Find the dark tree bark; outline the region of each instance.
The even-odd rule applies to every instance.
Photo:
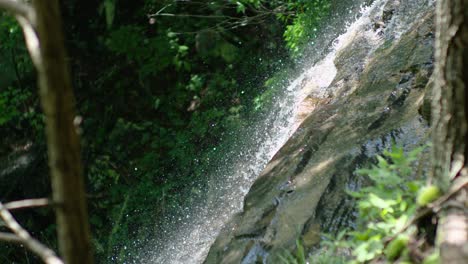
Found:
[[[65,262],[69,264],[84,264],[93,262],[90,243],[90,236],[87,212],[80,154],[80,141],[74,124],[75,112],[75,105],[70,78],[69,69],[67,62],[61,23],[61,17],[57,0],[33,0],[33,6],[36,16],[36,25],[40,48],[40,64],[36,65],[38,72],[41,102],[46,118],[46,129],[49,164],[51,175],[54,202],[59,205],[56,210],[59,248],[61,254]]]
[[[90,235],[85,197],[85,192],[80,155],[80,141],[74,124],[75,112],[75,104],[67,61],[58,0],[33,0],[31,5],[23,1],[9,0],[0,0],[0,7],[15,15],[23,30],[27,47],[38,73],[38,82],[40,90],[40,97],[45,116],[48,155],[52,184],[53,198],[56,208],[58,239],[60,253],[67,264],[86,264],[93,263],[93,257],[90,242]],[[0,204],[3,219],[11,224],[10,229],[17,232],[13,234],[3,234],[3,238],[9,239],[24,244],[31,250],[40,255],[43,246],[32,238],[17,225],[7,209]],[[55,254],[45,252],[44,258],[48,259]],[[60,263],[59,259],[52,259],[53,263]]]
[[[468,258],[468,247],[467,240],[468,236],[467,187],[468,170],[467,166],[468,150],[468,92],[468,0],[439,0],[437,7],[436,65],[433,104],[433,171],[436,182],[444,191],[449,193],[455,189],[459,190],[453,194],[452,198],[445,203],[439,214],[438,239],[442,263],[465,263]]]

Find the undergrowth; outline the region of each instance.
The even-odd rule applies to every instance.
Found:
[[[356,201],[357,218],[356,227],[352,230],[343,230],[334,236],[324,234],[317,250],[308,255],[304,251],[304,247],[298,239],[295,253],[287,252],[279,257],[285,263],[291,264],[322,263],[418,263],[431,264],[439,263],[439,256],[434,246],[435,234],[435,216],[430,213],[423,213],[441,194],[436,186],[427,184],[426,178],[421,175],[416,175],[414,168],[424,147],[418,148],[406,154],[401,147],[394,147],[389,151],[385,151],[383,156],[376,156],[377,164],[369,168],[357,170],[358,174],[369,178],[371,184],[356,191],[347,191]]]

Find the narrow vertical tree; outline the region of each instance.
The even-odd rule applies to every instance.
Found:
[[[71,264],[83,264],[92,262],[92,257],[90,243],[90,236],[87,212],[85,201],[85,195],[80,154],[80,143],[74,123],[75,113],[75,105],[69,71],[66,58],[59,5],[57,0],[33,0],[33,8],[36,14],[37,32],[40,44],[41,64],[36,65],[38,72],[41,102],[46,118],[46,132],[47,136],[49,165],[51,172],[51,176],[54,201],[60,205],[57,209],[57,219],[58,237],[60,252],[66,263]]]
[[[31,5],[21,1],[13,0],[0,0],[0,6],[13,13],[22,27],[28,49],[38,74],[41,102],[45,115],[48,155],[54,203],[57,204],[56,212],[59,250],[66,264],[87,264],[93,262],[90,243],[90,235],[86,205],[84,185],[80,155],[80,141],[74,124],[75,112],[75,105],[63,37],[61,18],[58,0],[33,0]]]
[[[468,153],[468,24],[468,0],[439,0],[437,6],[436,53],[436,67],[435,76],[436,84],[434,89],[433,106],[433,141],[434,145],[433,152],[433,169],[434,177],[438,184],[445,192],[453,194],[443,207],[439,213],[438,239],[442,263],[465,263],[468,258],[468,247],[467,240],[468,236],[467,187],[468,169],[467,165]]]

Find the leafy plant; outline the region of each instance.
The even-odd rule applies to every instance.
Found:
[[[439,197],[441,193],[436,186],[425,186],[425,181],[421,175],[415,175],[414,170],[415,163],[425,147],[419,147],[406,154],[401,147],[394,147],[389,151],[384,151],[383,156],[376,156],[377,164],[365,169],[358,169],[357,174],[368,177],[370,184],[357,191],[347,191],[351,196],[355,198],[358,216],[355,230],[342,230],[337,236],[325,235],[319,246],[319,249],[312,253],[307,263],[367,263],[371,262],[386,263],[400,262],[409,263],[414,263],[412,251],[417,240],[418,248],[426,252],[418,254],[424,256],[423,263],[438,263],[439,255],[432,251],[433,245],[426,241],[431,234],[427,233],[430,228],[417,225],[413,220],[418,208],[425,206]],[[293,255],[289,253],[281,258],[287,263],[304,263],[305,259],[299,254]],[[296,248],[303,250],[299,242]]]
[[[296,252],[297,253],[293,254],[287,251],[283,254],[278,256],[283,262],[285,264],[306,264],[307,262],[304,250],[304,248],[300,240],[296,240]]]
[[[406,228],[407,223],[416,210],[417,206],[415,202],[419,190],[423,183],[422,179],[415,179],[415,175],[413,175],[413,163],[418,159],[418,154],[423,151],[423,147],[417,148],[406,155],[401,147],[393,147],[391,151],[385,151],[383,156],[376,156],[378,163],[369,169],[361,169],[357,171],[358,174],[368,176],[372,183],[370,186],[362,188],[359,192],[353,192],[349,191],[349,194],[358,199],[357,204],[359,214],[357,226],[356,230],[350,233],[350,243],[354,249],[352,253],[355,258],[356,263],[361,263],[382,257],[385,254],[388,260],[394,260],[408,253],[406,247],[408,245],[410,236],[414,234],[414,228]],[[387,245],[386,241],[391,241]],[[396,238],[392,237],[398,234]]]
[[[256,121],[273,103],[285,86],[290,75],[285,70],[278,74],[272,74],[290,66],[293,62],[283,37],[285,27],[314,6],[307,1],[298,0],[160,1],[122,1],[114,0],[84,1],[71,0],[63,3],[62,8],[69,58],[77,100],[78,113],[81,117],[80,130],[83,142],[83,156],[95,250],[98,262],[102,262],[112,255],[125,262],[129,252],[138,251],[159,218],[163,218],[165,212],[191,198],[192,182],[206,182],[206,171],[230,149],[230,140],[237,131]],[[22,33],[14,18],[0,13],[0,123],[2,136],[9,135],[0,153],[9,153],[10,138],[20,141],[45,142],[38,131],[43,131],[41,113],[36,94],[36,82],[32,66],[25,48]],[[53,243],[54,232],[41,232],[51,219],[36,219],[33,214],[25,213],[31,229]],[[11,261],[21,263],[22,257],[0,248],[0,255],[7,255]],[[34,169],[36,175],[46,175],[46,164]],[[314,17],[303,16],[305,23]]]
[[[284,37],[287,46],[294,56],[298,56],[305,45],[316,38],[319,30],[321,21],[328,15],[331,6],[329,0],[313,0],[315,1],[298,2],[290,1],[289,8],[292,10],[302,10],[295,17],[291,18],[279,15],[279,18],[286,21],[292,20],[292,23],[287,26],[284,33]]]
[[[346,263],[346,258],[338,253],[339,248],[341,245],[340,241],[346,233],[346,229],[345,231],[340,232],[336,238],[327,237],[327,240],[322,241],[321,245],[322,247],[320,250],[309,256],[306,255],[305,249],[303,245],[300,240],[296,240],[296,250],[295,254],[288,251],[286,251],[278,256],[283,264],[326,264],[331,263],[338,264],[342,264]]]

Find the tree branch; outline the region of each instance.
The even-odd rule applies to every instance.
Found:
[[[4,204],[4,207],[8,210],[15,210],[28,208],[37,207],[42,207],[52,205],[54,204],[47,198],[43,198],[41,199],[29,199],[17,201],[15,201]]]
[[[425,207],[416,212],[416,214],[408,221],[404,227],[395,234],[386,240],[385,243],[388,243],[393,240],[399,235],[403,233],[407,230],[412,226],[417,224],[422,218],[426,217],[431,214],[436,214],[440,212],[446,202],[457,194],[464,189],[468,187],[468,180],[466,177],[455,182],[447,193]]]
[[[2,218],[6,225],[14,234],[4,233],[0,233],[0,239],[6,240],[12,242],[20,243],[37,255],[47,264],[63,264],[62,260],[58,258],[54,251],[53,251],[41,243],[30,235],[15,219],[2,203],[0,201],[0,218]]]
[[[16,16],[21,16],[26,18],[32,22],[32,16],[33,12],[31,7],[28,4],[24,3],[14,0],[0,0],[0,8],[4,9],[9,12],[15,15]]]
[[[34,27],[34,23],[29,19],[25,17],[17,15],[16,18],[21,27],[22,28],[27,48],[30,55],[33,63],[38,70],[42,70],[43,66],[42,61],[42,56],[40,50],[39,38]]]
[[[0,0],[0,9],[3,9],[13,14],[22,28],[25,39],[26,45],[29,52],[34,65],[41,68],[42,62],[40,51],[39,40],[35,29],[36,21],[36,16],[33,8],[29,5],[25,3],[15,0]]]
[[[220,15],[207,15],[189,14],[182,14],[164,13],[154,13],[156,14],[151,14],[147,16],[150,17],[162,16],[173,17],[186,17],[201,18],[220,19],[230,18],[234,19],[238,19],[239,18],[235,17]]]
[[[0,240],[8,242],[21,244],[22,242],[22,240],[17,236],[15,234],[3,232],[0,232]]]

